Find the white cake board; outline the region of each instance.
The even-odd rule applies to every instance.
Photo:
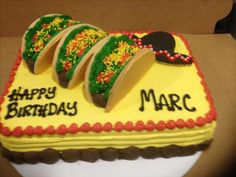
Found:
[[[91,163],[80,161],[73,163],[66,163],[61,160],[56,163],[52,165],[45,164],[41,163],[34,165],[24,164],[22,165],[12,164],[17,171],[24,177],[159,177],[181,177],[187,173],[199,158],[202,152],[198,152],[193,155],[184,157],[176,157],[167,159],[165,158],[159,158],[151,160],[140,158],[136,160],[131,161],[125,160],[117,160],[110,162],[99,160],[95,163]]]

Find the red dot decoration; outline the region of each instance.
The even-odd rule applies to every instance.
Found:
[[[63,124],[59,126],[56,130],[57,134],[64,135],[67,133],[67,129],[65,125]]]
[[[110,122],[106,122],[103,127],[103,130],[107,132],[110,132],[112,129],[112,124]]]
[[[45,132],[48,134],[52,135],[56,133],[56,131],[54,127],[52,126],[50,126],[46,128]]]
[[[123,124],[120,122],[116,122],[115,127],[114,125],[114,130],[118,132],[122,131],[123,129]]]
[[[102,131],[102,127],[101,123],[95,123],[91,128],[94,132],[98,133]]]
[[[73,125],[72,123],[68,129],[69,132],[73,134],[77,133],[79,130],[78,125],[75,123],[73,123]]]

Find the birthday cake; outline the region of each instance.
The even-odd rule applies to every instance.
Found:
[[[40,162],[52,164],[61,159],[67,162],[74,162],[78,160],[94,162],[100,159],[111,161],[118,159],[134,160],[140,157],[151,159],[161,157],[167,158],[177,156],[185,156],[193,154],[197,151],[205,150],[211,143],[216,124],[216,113],[211,96],[208,90],[199,67],[184,37],[178,34],[159,31],[155,32],[116,32],[108,33],[97,27],[74,20],[68,16],[57,14],[51,14],[38,18],[23,35],[22,46],[1,98],[0,125],[0,138],[2,153],[4,157],[15,163],[29,163],[34,164]]]

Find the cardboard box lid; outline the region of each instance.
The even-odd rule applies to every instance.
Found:
[[[6,1],[1,1],[1,12],[0,21],[1,25],[0,30],[0,36],[6,37],[7,36],[22,36],[24,32],[28,27],[30,23],[40,16],[51,13],[58,13],[67,14],[84,22],[93,24],[107,31],[122,30],[148,30],[152,29],[157,30],[172,31],[184,33],[213,33],[216,22],[226,16],[232,8],[232,0],[180,0],[176,1],[172,0],[145,0],[147,1],[139,0],[135,0],[131,1],[127,0],[123,0],[115,1],[117,0],[89,1],[68,1],[64,0],[58,1],[53,0],[43,1]]]

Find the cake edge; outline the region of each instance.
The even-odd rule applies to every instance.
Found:
[[[175,145],[171,145],[161,148],[153,147],[151,146],[143,149],[133,146],[123,149],[110,148],[100,149],[96,149],[92,148],[80,150],[72,150],[72,149],[61,151],[54,150],[49,148],[44,150],[40,152],[18,152],[10,151],[4,147],[0,144],[2,155],[9,160],[15,163],[20,164],[24,163],[24,162],[32,164],[41,162],[51,164],[56,162],[61,159],[67,162],[74,162],[78,160],[81,160],[89,162],[94,162],[100,159],[111,161],[118,159],[134,160],[141,156],[142,157],[147,159],[151,159],[159,157],[169,158],[170,157],[191,155],[198,151],[202,151],[206,149],[211,145],[212,139],[211,140],[207,140],[202,143],[196,145],[180,146]],[[199,117],[194,120],[194,126],[203,126],[207,123],[210,123],[216,119],[216,111],[214,105],[213,99],[208,88],[203,75],[197,62],[193,56],[193,60],[197,70],[197,73],[201,79],[201,84],[203,88],[210,106],[209,112],[203,117]],[[6,96],[11,85],[14,80],[14,77],[19,66],[22,61],[20,55],[21,51],[18,49],[18,56],[16,61],[11,71],[9,80],[5,86],[4,90],[0,98],[0,106],[4,100],[4,96]],[[13,136],[18,137],[24,135],[25,131],[18,127],[11,131],[8,127],[4,127],[3,123],[0,122],[0,133],[4,136]],[[188,50],[192,56],[192,52],[188,43],[183,35],[175,33],[171,33],[181,38]],[[57,131],[54,133],[63,135],[67,133],[77,133],[69,127],[65,127],[64,131]],[[104,131],[103,126],[99,126],[100,128],[95,127],[91,125],[89,131],[99,132]],[[175,123],[173,126],[169,127],[170,123],[166,121],[165,128],[170,129],[179,128],[177,120]],[[35,133],[35,135],[49,134],[46,131],[42,133],[43,130],[38,133]],[[150,125],[145,123],[141,128],[144,130]],[[185,126],[189,128],[188,123],[186,120]],[[136,130],[135,125],[132,130]],[[81,154],[81,157],[78,155]],[[114,130],[116,130],[114,126]]]
[[[203,151],[207,149],[211,144],[213,140],[207,140],[199,144],[193,145],[183,146],[171,145],[164,147],[160,148],[151,146],[144,148],[138,148],[134,146],[131,146],[123,149],[119,149],[110,147],[102,149],[91,148],[79,150],[73,149],[69,149],[61,151],[58,151],[51,148],[48,148],[40,152],[16,152],[8,150],[4,146],[0,144],[1,153],[3,157],[16,164],[35,164],[40,163],[53,164],[60,160],[71,163],[79,161],[84,161],[93,163],[100,159],[106,161],[113,161],[117,159],[130,160],[135,160],[140,157],[146,159],[165,158],[189,156],[194,154],[198,151]]]
[[[63,135],[72,133],[73,134],[79,132],[90,132],[90,131],[98,133],[103,131],[108,132],[114,130],[118,132],[122,130],[126,130],[126,125],[120,125],[119,120],[116,124],[109,126],[109,130],[105,125],[110,123],[108,122],[103,125],[98,122],[93,125],[87,123],[80,126],[78,124],[74,123],[67,127],[63,124],[57,127],[53,127],[53,132],[47,130],[52,128],[51,126],[44,128],[40,126],[33,127],[29,127],[33,129],[28,135],[26,130],[27,126],[24,130],[22,127],[18,126],[12,130],[8,127],[4,126],[4,125],[0,120],[0,134],[7,137],[12,136],[19,137],[25,135],[31,136],[34,135],[54,134]],[[217,115],[213,99],[208,88],[206,83],[204,80],[204,76],[200,69],[200,68],[195,58],[192,54],[190,47],[187,41],[182,34],[170,33],[177,36],[183,41],[191,56],[193,56],[193,63],[196,67],[198,76],[201,78],[201,84],[207,97],[205,98],[209,103],[209,110],[204,116],[195,118],[191,118],[188,120],[184,121],[181,119],[175,121],[173,120],[166,120],[163,125],[166,129],[182,128],[184,127],[189,128],[193,128],[196,126],[200,127],[206,124],[216,120]],[[5,86],[4,90],[0,97],[0,112],[1,110],[1,105],[4,101],[4,97],[7,95],[12,84],[18,68],[22,61],[21,55],[21,51],[19,48],[17,58],[15,64],[14,64],[8,81]],[[151,131],[149,122],[138,121],[135,125],[128,129],[131,130],[138,131],[147,130]],[[136,33],[148,33],[143,31],[135,32]],[[121,34],[125,34],[128,32],[116,32]],[[113,35],[113,32],[109,33]],[[1,121],[1,116],[0,119]]]

